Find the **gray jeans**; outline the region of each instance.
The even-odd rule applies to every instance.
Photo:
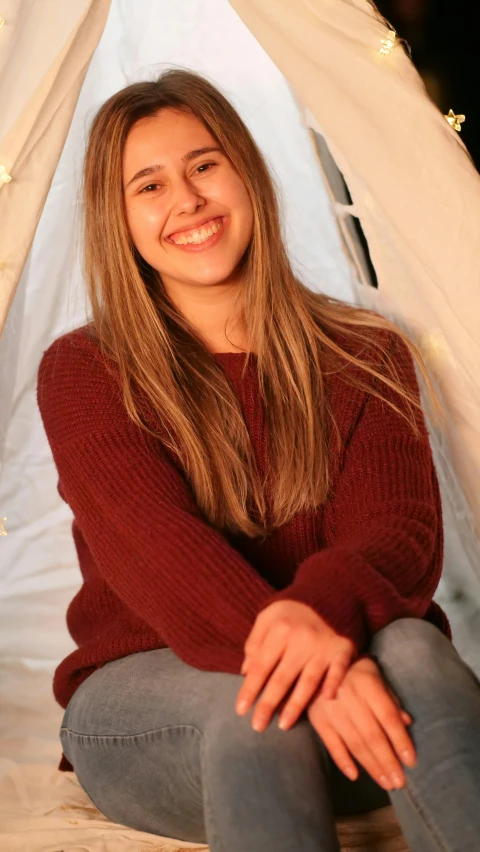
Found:
[[[405,767],[406,787],[386,793],[359,765],[360,777],[353,783],[336,767],[305,713],[289,731],[278,729],[276,712],[265,732],[255,732],[250,725],[254,707],[244,717],[235,714],[235,701],[244,679],[241,675],[201,671],[184,663],[168,648],[139,653],[105,664],[80,685],[67,707],[60,732],[62,747],[81,785],[101,813],[114,822],[151,833],[210,845],[211,852],[297,852],[339,852],[334,815],[365,812],[392,803],[412,852],[477,852],[480,847],[480,683],[446,637],[434,626],[422,620],[406,618],[395,621],[375,635],[369,650],[414,723],[409,727],[417,752],[417,765],[412,769]]]

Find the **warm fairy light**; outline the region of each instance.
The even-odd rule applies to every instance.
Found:
[[[0,182],[7,183],[8,183],[12,180],[11,176],[7,173],[5,166],[1,165],[0,166]]]
[[[452,128],[461,133],[461,125],[465,120],[465,115],[460,114],[456,115],[452,109],[450,109],[448,115],[444,115],[445,118]]]
[[[367,5],[373,13],[372,17],[382,24],[386,31],[386,36],[381,39],[381,47],[378,53],[381,57],[390,56],[399,45],[403,46],[408,57],[412,60],[412,53],[411,46],[404,38],[400,38],[393,25],[388,19],[384,17],[374,3],[366,0]]]
[[[0,29],[4,24],[4,19],[0,17]]]
[[[5,166],[1,165],[0,166],[0,182],[7,183],[8,183],[12,180],[11,176],[7,173]]]
[[[5,536],[8,534],[4,527],[4,523],[7,519],[5,516],[0,524],[0,536]]]
[[[393,30],[389,30],[388,34],[386,38],[381,40],[382,47],[379,52],[381,56],[387,56],[391,54],[396,44],[397,38],[397,33]]]

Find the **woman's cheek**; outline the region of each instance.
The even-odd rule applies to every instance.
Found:
[[[157,211],[153,209],[132,208],[128,223],[132,237],[138,249],[142,245],[146,247],[154,241],[158,243],[159,237],[162,232],[164,225],[164,217]]]

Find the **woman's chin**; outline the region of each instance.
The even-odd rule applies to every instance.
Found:
[[[213,269],[196,270],[193,275],[191,271],[188,276],[185,276],[185,281],[190,281],[193,285],[204,286],[216,286],[237,283],[236,269],[229,267],[228,268],[218,269],[219,268]]]

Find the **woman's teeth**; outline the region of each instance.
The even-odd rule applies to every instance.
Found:
[[[203,227],[198,230],[191,232],[188,237],[186,236],[175,239],[171,240],[176,244],[182,245],[190,243],[198,244],[204,241],[219,230],[220,230],[223,225],[223,221],[221,222],[214,222],[207,227]]]

